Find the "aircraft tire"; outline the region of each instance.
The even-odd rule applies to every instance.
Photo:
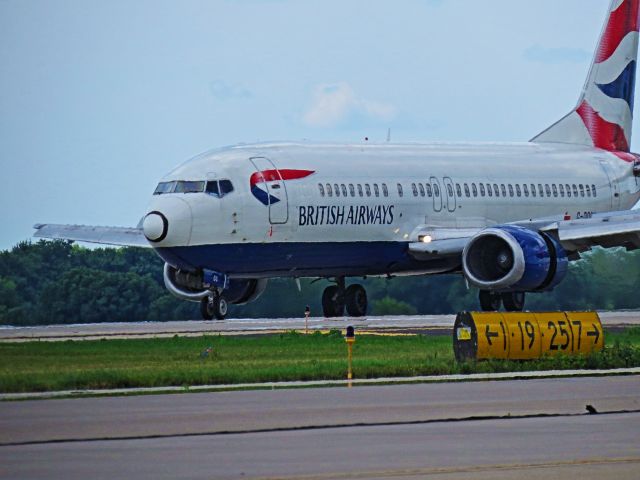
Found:
[[[214,317],[213,302],[210,302],[209,296],[205,296],[200,302],[200,309],[201,315],[204,320],[212,320]]]
[[[215,295],[212,299],[208,296],[202,299],[200,303],[200,309],[203,320],[213,320],[211,319],[223,320],[226,316],[228,312],[228,302],[221,295]]]
[[[223,296],[218,295],[214,297],[214,315],[217,320],[224,320],[228,312],[228,303]]]
[[[348,287],[345,292],[346,302],[346,309],[349,316],[356,317],[362,317],[366,315],[367,311],[367,306],[368,304],[366,291],[364,287],[358,284],[353,284]]]
[[[480,306],[482,311],[498,311],[500,308],[502,302],[502,298],[500,294],[486,290],[480,290],[479,294],[479,298]]]
[[[339,293],[338,285],[331,285],[323,290],[322,301],[323,314],[326,318],[339,317],[344,314],[344,300]]]
[[[525,298],[525,292],[510,292],[508,293],[502,293],[502,302],[506,310],[512,312],[520,312],[524,310]]]

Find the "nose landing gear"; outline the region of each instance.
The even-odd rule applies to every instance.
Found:
[[[332,285],[324,289],[322,297],[323,315],[328,318],[339,317],[344,314],[345,307],[349,316],[356,317],[362,317],[366,314],[368,303],[366,291],[362,285],[356,284],[351,285],[345,289],[345,277],[338,277],[336,280],[336,285]]]
[[[200,305],[201,314],[204,320],[211,320],[214,318],[218,320],[223,320],[226,316],[228,312],[228,304],[225,298],[218,292],[213,292],[201,300]]]

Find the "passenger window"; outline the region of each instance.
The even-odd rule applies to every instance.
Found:
[[[454,196],[453,188],[451,184],[447,184],[447,190],[450,198]]]
[[[428,197],[432,197],[433,194],[431,184],[427,183],[425,184],[427,195]]]
[[[362,186],[361,184],[357,184],[358,194],[361,197],[363,197],[363,191]]]
[[[571,189],[569,184],[565,184],[566,193],[567,197],[571,197]]]
[[[512,184],[508,184],[509,196],[512,197],[514,196],[514,190]]]
[[[492,197],[493,195],[492,189],[490,184],[486,184],[486,186],[487,192],[489,197]]]
[[[350,195],[351,197],[355,197],[355,188],[353,184],[349,184],[349,189]]]
[[[507,196],[507,193],[505,184],[502,184],[500,185],[502,196],[505,197]]]
[[[214,196],[218,197],[220,196],[219,191],[218,185],[218,181],[208,181],[206,187],[206,193]]]
[[[340,195],[340,189],[338,184],[334,184],[334,189],[336,197],[339,197]]]
[[[545,192],[547,197],[550,197],[551,195],[551,191],[550,186],[549,184],[545,184]]]
[[[425,195],[425,190],[423,184],[419,183],[418,185],[420,194],[420,196],[424,197]]]
[[[579,184],[579,186],[580,196],[583,197],[585,196],[584,187],[584,185],[583,184]]]
[[[480,194],[483,198],[486,194],[484,184],[482,183],[479,184]]]
[[[417,197],[418,195],[418,191],[415,183],[413,183],[411,184],[412,190],[414,197]]]
[[[515,185],[516,193],[517,197],[521,197],[521,189],[519,184],[517,184]]]
[[[231,181],[229,180],[220,180],[219,183],[220,195],[221,197],[227,194],[233,192],[234,188]]]
[[[538,193],[540,197],[544,197],[544,192],[542,184],[538,184]]]
[[[398,182],[397,187],[399,197],[403,197],[403,189],[401,184],[399,183]]]
[[[343,196],[345,197],[349,196],[347,194],[347,189],[345,185],[346,184],[341,184],[341,191]]]
[[[473,197],[477,197],[478,195],[478,193],[477,188],[475,183],[472,183],[472,185]]]
[[[534,197],[536,197],[536,189],[534,184],[532,184],[530,185],[531,191],[531,195]]]
[[[375,196],[378,197],[379,197],[379,190],[377,182],[376,184],[373,184],[374,192]]]
[[[554,197],[558,197],[558,192],[556,184],[552,184],[552,188],[553,194]]]
[[[498,197],[500,196],[499,189],[497,184],[494,184],[493,187],[494,193],[496,197]]]
[[[433,187],[433,189],[435,197],[440,197],[440,190],[438,185],[436,184],[434,184]]]
[[[319,191],[321,196],[324,197],[325,195],[325,193],[323,185],[320,183],[319,182],[318,187]]]
[[[565,196],[564,186],[563,184],[559,184],[558,189],[559,187],[560,196],[563,197]]]
[[[387,183],[382,183],[382,189],[383,195],[384,197],[388,197],[388,190],[386,184]]]
[[[326,185],[327,196],[330,197],[332,197],[332,188],[330,184],[328,182]]]
[[[369,183],[365,184],[365,192],[367,197],[370,197],[371,195],[371,191]]]
[[[523,192],[525,197],[529,197],[529,191],[528,186],[527,184],[523,184]]]
[[[593,197],[596,197],[597,196],[596,191],[596,187],[593,183],[591,186],[591,188]]]
[[[470,197],[470,191],[469,187],[467,183],[464,183],[464,187],[465,195],[466,197]]]
[[[578,197],[578,190],[576,184],[573,184],[572,187],[574,197]]]
[[[462,192],[461,185],[458,183],[456,183],[456,192],[458,197],[462,197]]]

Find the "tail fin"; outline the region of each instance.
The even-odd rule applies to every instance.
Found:
[[[640,22],[638,17],[640,0],[612,0],[605,25],[584,87],[576,108],[560,120],[531,140],[535,142],[556,142],[588,145],[611,151],[628,152],[631,141],[637,54]]]

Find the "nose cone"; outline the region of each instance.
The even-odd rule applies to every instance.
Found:
[[[143,233],[149,242],[158,247],[173,246],[184,246],[188,245],[191,237],[192,217],[190,206],[183,199],[168,196],[166,197],[155,197],[151,203],[150,211],[144,218],[142,224]]]

